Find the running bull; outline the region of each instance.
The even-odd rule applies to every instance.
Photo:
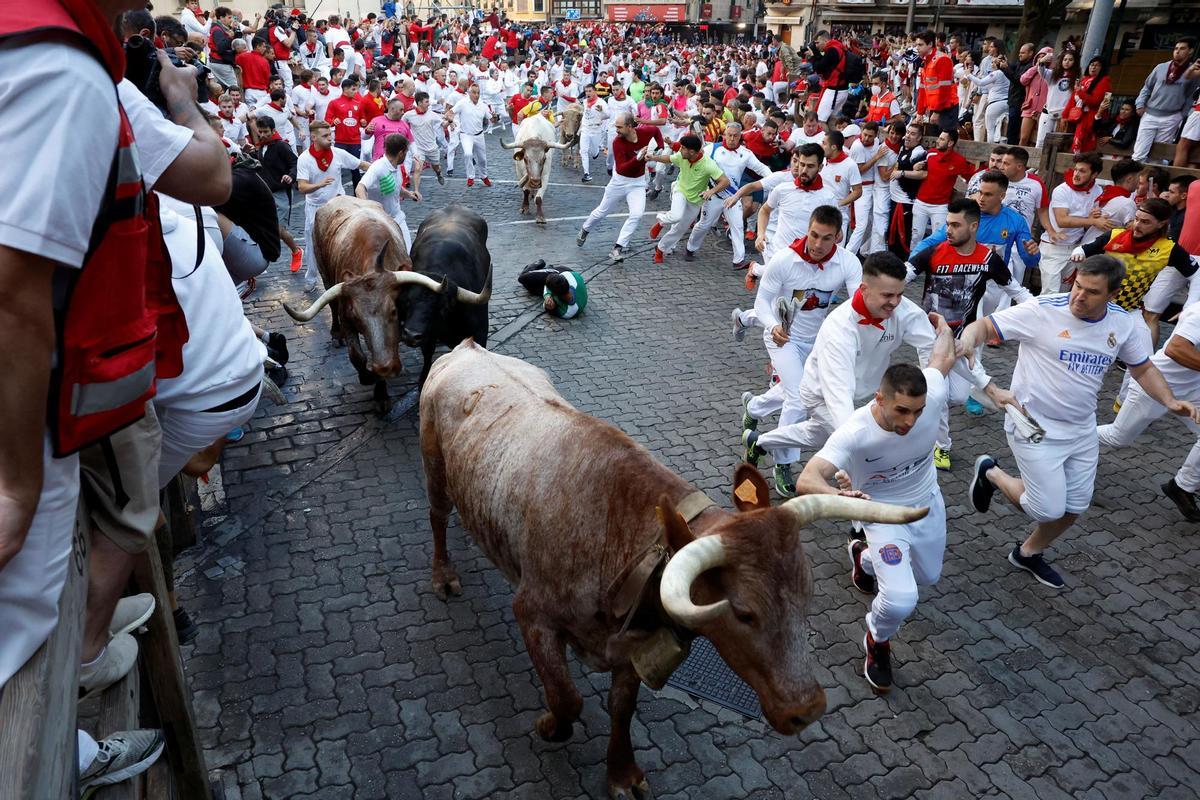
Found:
[[[349,345],[349,355],[363,385],[374,385],[374,399],[383,411],[389,405],[386,380],[402,371],[399,348],[402,339],[411,346],[421,345],[425,353],[423,382],[438,338],[456,343],[469,336],[486,337],[489,288],[479,292],[458,284],[479,288],[490,279],[490,258],[486,249],[486,223],[471,211],[453,206],[431,214],[419,230],[424,232],[433,220],[448,220],[454,231],[446,235],[452,241],[440,246],[424,242],[424,255],[418,250],[423,238],[418,232],[411,258],[397,224],[377,202],[342,195],[330,201],[316,213],[311,244],[326,291],[302,312],[285,303],[285,310],[295,321],[310,321],[328,304],[332,313],[331,336],[337,346]],[[433,345],[424,346],[431,335]]]
[[[612,672],[607,776],[609,796],[615,800],[652,797],[645,776],[635,761],[629,732],[641,679],[657,689],[682,659],[686,642],[696,635],[708,637],[729,665],[757,692],[767,721],[779,732],[794,735],[822,715],[827,698],[814,676],[807,617],[813,577],[800,540],[800,528],[820,518],[900,523],[922,518],[927,510],[889,506],[847,497],[805,495],[772,509],[763,477],[747,463],[734,473],[736,514],[719,508],[616,427],[576,410],[557,393],[544,372],[518,359],[490,353],[467,340],[434,366],[420,400],[420,436],[434,544],[432,572],[434,590],[443,596],[462,592],[446,548],[447,521],[454,507],[482,550],[515,587],[513,609],[532,662],[544,686],[548,709],[536,720],[536,731],[545,740],[566,740],[581,712],[582,698],[570,679],[565,653],[568,644],[592,669]]]

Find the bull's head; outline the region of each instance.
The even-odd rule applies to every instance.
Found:
[[[532,191],[541,190],[547,157],[549,150],[560,150],[568,148],[567,144],[548,142],[535,138],[531,138],[518,143],[510,143],[500,142],[504,149],[515,150],[513,159],[524,163],[526,174],[518,187]]]
[[[755,468],[742,464],[735,477],[735,501],[740,512],[724,520],[698,538],[668,501],[661,505],[670,546],[676,551],[663,572],[660,588],[661,606],[678,624],[711,640],[729,666],[757,692],[767,721],[780,733],[795,734],[822,715],[826,702],[824,691],[814,676],[812,648],[809,641],[808,608],[812,595],[812,575],[799,536],[800,529],[818,519],[845,519],[900,524],[922,518],[928,510],[882,504],[854,498],[826,495],[810,495],[793,499],[776,508],[769,507],[767,485]]]

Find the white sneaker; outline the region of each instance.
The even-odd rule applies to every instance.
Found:
[[[733,335],[736,341],[740,342],[744,340],[746,327],[741,318],[742,310],[739,308],[734,308],[731,314],[731,318]]]
[[[133,632],[144,625],[154,612],[156,605],[153,595],[145,592],[137,595],[121,598],[117,604],[109,627],[110,635],[114,637],[121,634]]]
[[[121,680],[136,664],[138,652],[138,643],[129,633],[121,633],[111,639],[96,661],[91,664],[81,666],[79,677],[80,688],[83,693],[80,699],[86,699],[100,693],[113,684]]]
[[[96,788],[115,784],[140,774],[150,767],[162,754],[165,742],[161,730],[143,729],[116,733],[99,742],[97,755],[89,766],[80,774],[79,787],[82,798],[88,798]]]

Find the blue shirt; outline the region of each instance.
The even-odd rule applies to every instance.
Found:
[[[1002,205],[998,214],[982,213],[976,239],[979,243],[987,245],[1003,245],[1002,257],[1005,264],[1009,264],[1014,246],[1027,267],[1036,267],[1040,262],[1040,254],[1031,255],[1024,249],[1026,241],[1033,240],[1028,225],[1020,213],[1010,207]],[[910,257],[923,250],[946,241],[946,226],[942,225],[913,248]]]

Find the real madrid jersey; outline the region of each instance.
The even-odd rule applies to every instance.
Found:
[[[948,402],[948,384],[941,372],[931,367],[923,370],[927,386],[924,409],[911,429],[904,435],[885,430],[874,418],[872,402],[855,410],[848,420],[834,432],[817,456],[847,472],[854,488],[865,492],[875,501],[913,506],[925,505],[930,495],[938,490],[936,471],[932,458],[942,413]]]
[[[988,317],[1002,339],[1020,341],[1020,346],[1011,388],[1017,399],[1045,429],[1051,438],[1063,439],[1091,433],[1094,428],[1097,397],[1105,375],[1118,357],[1131,367],[1144,363],[1152,354],[1149,331],[1142,320],[1113,303],[1107,303],[1105,315],[1096,321],[1077,318],[1069,308],[1069,293],[1042,296],[998,312]]]

